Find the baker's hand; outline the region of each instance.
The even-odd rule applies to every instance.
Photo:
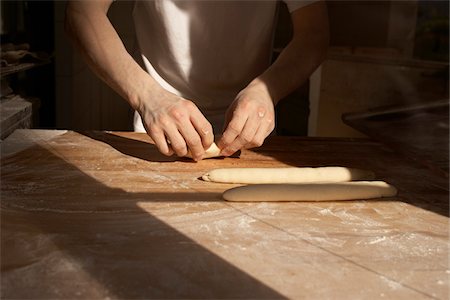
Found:
[[[261,146],[266,138],[274,129],[274,121],[275,117],[273,101],[266,87],[263,83],[252,83],[239,93],[234,101],[227,110],[225,121],[225,129],[222,136],[217,146],[221,149],[221,155],[228,156],[243,148],[247,149]]]
[[[140,97],[141,100],[137,109],[142,119],[145,128],[148,134],[153,140],[161,153],[168,156],[175,154],[181,157],[186,156],[189,150],[194,160],[201,160],[207,148],[213,143],[214,138],[212,126],[203,115],[194,103],[169,92],[161,88],[162,89],[153,90],[145,95]]]

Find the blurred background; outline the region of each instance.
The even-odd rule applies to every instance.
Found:
[[[363,137],[370,134],[376,124],[378,132],[387,130],[382,125],[405,119],[404,111],[427,111],[426,117],[411,119],[410,113],[407,120],[421,126],[430,126],[429,117],[438,119],[438,127],[448,133],[448,62],[449,54],[448,25],[449,1],[327,1],[329,11],[331,42],[327,59],[306,84],[277,105],[277,133],[283,135],[305,135],[325,137]],[[64,33],[65,1],[1,1],[2,84],[1,91],[1,139],[5,138],[17,128],[69,129],[74,130],[132,130],[132,111],[124,100],[91,73]],[[137,48],[131,14],[134,2],[130,1],[115,1],[108,14],[130,53],[135,53]],[[281,2],[273,51],[275,58],[290,38],[291,30],[289,14]],[[378,122],[371,127],[366,124],[374,120]]]

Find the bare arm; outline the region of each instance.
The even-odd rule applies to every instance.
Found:
[[[244,89],[239,93],[227,112],[227,126],[218,145],[222,150],[222,155],[230,155],[240,149],[260,146],[274,128],[274,107],[279,100],[286,96],[305,82],[316,68],[321,64],[325,57],[329,40],[329,35],[327,9],[324,0],[294,11],[291,15],[294,32],[292,40],[283,50],[275,62],[262,74],[256,78]]]
[[[283,50],[277,59],[262,75],[255,79],[254,84],[262,83],[266,86],[275,104],[281,99],[289,94],[305,82],[318,66],[322,63],[325,58],[329,41],[328,15],[325,2],[321,1],[294,11],[291,15],[294,30],[293,37],[289,44]]]
[[[158,85],[134,60],[126,50],[120,38],[107,17],[107,12],[113,0],[100,0],[88,1],[70,1],[67,6],[66,13],[66,20],[65,24],[67,32],[93,71],[103,80],[124,98],[127,100],[134,109],[138,109],[138,96],[141,91],[150,88],[158,89]]]
[[[164,90],[153,78],[138,65],[127,51],[116,31],[107,17],[107,12],[113,0],[75,0],[68,3],[66,11],[66,30],[94,72],[127,101],[136,110],[140,113],[148,133],[163,154],[170,155],[174,152],[180,156],[186,155],[189,149],[195,159],[201,159],[205,149],[213,142],[213,134],[211,126],[198,109],[192,102],[181,98]],[[171,144],[166,143],[169,139]]]

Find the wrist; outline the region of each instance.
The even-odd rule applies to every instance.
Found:
[[[132,85],[133,87],[130,93],[128,93],[127,99],[130,105],[134,110],[141,111],[145,107],[152,107],[156,106],[155,101],[161,97],[158,95],[164,92],[162,87],[155,81],[145,72],[145,76],[139,80],[136,80]]]
[[[253,80],[247,85],[246,89],[250,89],[257,92],[258,93],[267,96],[271,101],[274,105],[278,102],[278,100],[273,92],[266,82],[259,77]]]

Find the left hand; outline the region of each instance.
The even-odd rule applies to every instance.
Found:
[[[246,149],[261,146],[266,138],[273,130],[275,126],[275,120],[274,103],[264,83],[260,82],[252,82],[244,89],[239,93],[226,112],[225,121],[225,130],[217,145],[221,150],[220,155],[227,156],[231,155],[242,148]]]

